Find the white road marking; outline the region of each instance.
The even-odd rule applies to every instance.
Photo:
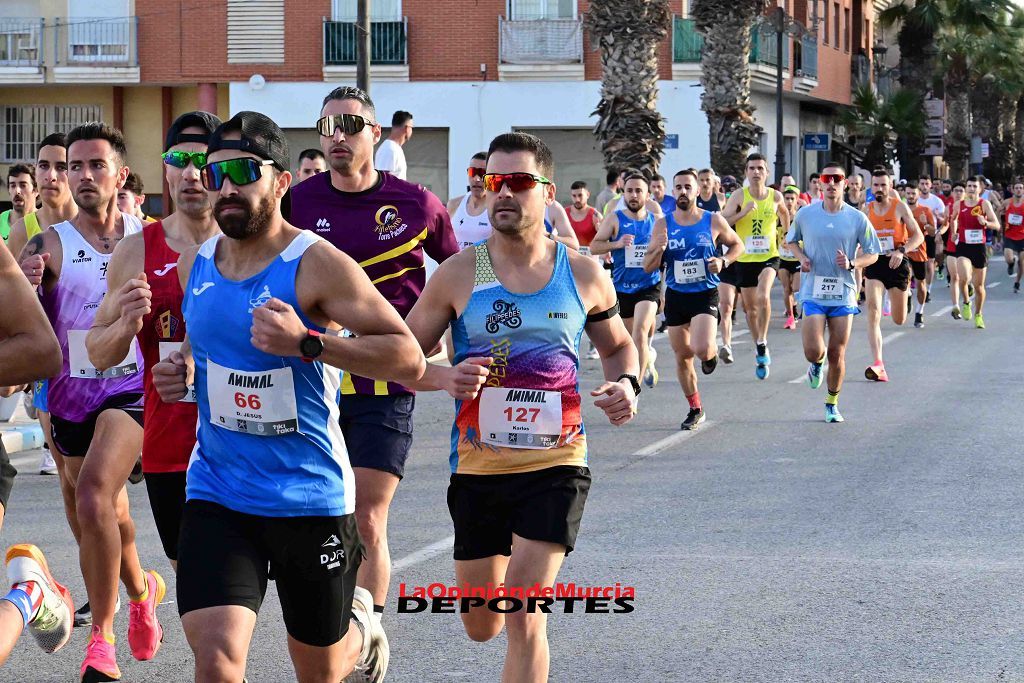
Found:
[[[997,282],[992,282],[987,284],[985,287],[991,289],[1003,283],[1000,281],[995,281]]]
[[[940,317],[945,315],[949,313],[954,309],[954,305],[949,305],[935,312],[930,314],[932,318],[933,317]]]
[[[700,433],[706,430],[715,423],[711,421],[705,421],[698,429],[690,431],[680,431],[650,444],[640,449],[631,455],[634,457],[643,457],[653,455],[659,453]]]

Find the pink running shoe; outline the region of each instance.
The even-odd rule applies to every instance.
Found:
[[[150,570],[146,575],[148,590],[147,599],[141,602],[130,602],[128,637],[129,644],[133,655],[138,661],[145,661],[153,658],[158,650],[163,638],[163,632],[156,615],[156,607],[163,599],[166,593],[166,585],[161,576],[155,570]]]
[[[81,666],[81,683],[105,683],[121,680],[121,673],[117,664],[113,636],[105,636],[98,626],[93,626],[90,642],[87,646],[86,656]]]
[[[792,314],[788,315],[788,316],[784,325],[784,329],[795,329],[796,327],[794,316]]]
[[[869,380],[880,382],[888,382],[889,380],[885,369],[883,363],[876,363],[873,365],[868,367],[865,371],[865,377]]]

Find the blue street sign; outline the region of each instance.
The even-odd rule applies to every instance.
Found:
[[[804,135],[803,142],[803,146],[806,151],[830,151],[830,135],[826,133],[811,133]]]
[[[678,134],[666,134],[665,139],[665,149],[679,149],[679,138]]]

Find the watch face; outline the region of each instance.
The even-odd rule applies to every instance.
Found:
[[[322,354],[324,347],[324,342],[319,336],[308,336],[302,340],[300,347],[300,351],[305,358],[315,358]]]

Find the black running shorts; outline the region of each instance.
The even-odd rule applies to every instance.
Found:
[[[688,325],[696,315],[706,314],[712,316],[716,321],[720,321],[719,302],[719,296],[717,288],[713,288],[700,292],[687,293],[668,288],[666,292],[665,323],[668,327]]]
[[[340,641],[348,631],[357,571],[363,557],[354,514],[335,517],[265,517],[243,514],[207,501],[189,500],[185,505],[180,538],[177,583],[178,610],[180,615],[199,609],[231,605],[243,606],[257,613],[265,595],[268,579],[275,579],[287,633],[303,644],[325,648]]]
[[[185,499],[186,471],[145,473],[145,483],[155,523],[166,557],[171,560],[177,560],[180,531]]]
[[[95,432],[97,419],[105,410],[120,409],[134,419],[143,428],[144,413],[142,405],[142,393],[128,393],[111,396],[83,421],[78,422],[65,420],[51,412],[51,434],[55,447],[66,457],[85,457],[91,444]]]
[[[591,481],[590,470],[584,467],[558,466],[525,473],[489,475],[452,474],[447,499],[455,531],[454,560],[475,560],[499,555],[510,556],[514,534],[526,539],[550,542],[565,546],[565,555],[569,554],[574,547]]]
[[[1003,246],[1004,250],[1010,250],[1019,253],[1024,251],[1024,239],[1018,240],[1004,237],[1003,242]]]
[[[959,244],[957,251],[957,258],[967,258],[971,263],[974,269],[982,269],[987,267],[988,259],[986,244]]]
[[[739,267],[734,261],[719,274],[721,284],[730,285],[734,287],[738,286],[739,280]]]
[[[779,272],[784,270],[792,274],[798,273],[801,268],[801,263],[798,261],[786,260],[780,259],[779,268]]]
[[[904,258],[898,267],[894,269],[889,267],[889,256],[881,253],[876,261],[863,269],[865,279],[880,281],[886,290],[894,288],[904,292],[908,289],[911,276],[911,268],[908,258]]]
[[[918,261],[910,259],[906,259],[909,261],[912,271],[913,278],[918,281],[925,281],[927,274],[927,261]]]
[[[619,305],[621,318],[626,319],[634,317],[636,305],[642,301],[660,302],[661,294],[660,284],[629,293],[616,291],[617,298]]]
[[[375,396],[356,394],[342,394],[339,401],[340,423],[351,466],[380,470],[394,474],[401,479],[404,475],[404,468],[410,453],[413,436],[413,412],[415,404],[415,396],[411,394],[400,394]]]
[[[936,240],[935,236],[924,235],[924,241],[926,249],[926,254],[929,259],[932,259],[936,257]]]
[[[769,268],[773,270],[778,271],[781,259],[778,257],[773,257],[764,261],[748,262],[739,262],[737,265],[739,269],[738,278],[738,287],[743,288],[757,288],[761,272]]]

